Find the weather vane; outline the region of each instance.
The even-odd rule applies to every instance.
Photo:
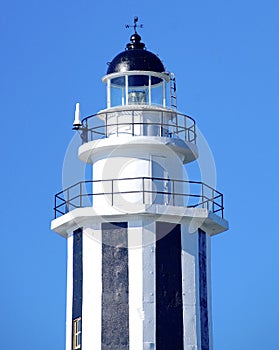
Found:
[[[137,28],[143,28],[143,25],[142,24],[138,25],[137,22],[138,22],[138,18],[136,15],[134,18],[134,24],[132,25],[125,25],[126,28],[131,28],[133,27],[136,34],[137,32]]]

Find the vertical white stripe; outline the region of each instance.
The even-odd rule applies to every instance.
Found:
[[[143,265],[142,256],[142,227],[131,227],[131,224],[128,229],[128,242],[129,250],[128,255],[128,265],[129,287],[129,350],[142,350],[143,336],[143,322],[144,318],[143,305],[143,272],[142,263]]]
[[[151,219],[146,218],[143,222],[143,296],[144,318],[143,339],[144,345],[143,349],[152,349],[153,344],[155,345],[156,341],[156,274],[156,254],[155,250],[156,240],[156,222]]]
[[[83,236],[83,293],[82,316],[82,346],[84,350],[89,349],[101,349],[101,328],[102,316],[101,312],[102,298],[102,255],[101,232],[102,231],[89,228],[85,228]]]
[[[188,350],[189,349],[198,349],[197,328],[197,284],[198,282],[196,273],[197,271],[196,267],[197,265],[197,253],[198,235],[196,234],[189,233],[188,225],[183,224],[181,225],[182,239],[182,284],[183,306],[183,315],[184,337],[184,348]]]
[[[66,350],[71,350],[72,348],[72,309],[73,287],[73,233],[70,233],[67,239],[67,290],[66,311]]]

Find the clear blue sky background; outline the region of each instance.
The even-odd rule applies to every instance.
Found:
[[[278,116],[279,48],[278,1],[236,0],[232,2],[217,0],[205,1],[149,0],[133,1],[12,0],[1,3],[0,21],[1,133],[2,164],[1,177],[1,252],[0,256],[1,288],[0,292],[1,314],[0,320],[1,348],[8,350],[24,349],[59,350],[64,349],[66,266],[66,241],[48,229],[53,213],[53,195],[62,188],[61,175],[64,154],[73,135],[71,128],[75,102],[81,102],[83,116],[95,113],[105,105],[104,90],[101,80],[106,71],[106,63],[125,47],[131,32],[123,27],[127,23],[131,23],[134,15],[138,15],[145,28],[140,32],[149,50],[159,54],[168,70],[175,72],[177,77],[179,110],[194,117],[211,147],[217,167],[217,188],[225,194],[225,214],[230,222],[230,231],[212,238],[212,275],[214,338],[215,350],[279,349],[278,317],[279,313],[278,234]]]

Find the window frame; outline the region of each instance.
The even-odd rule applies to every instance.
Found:
[[[79,317],[73,320],[73,350],[76,350],[81,349],[81,336],[82,332],[81,323],[81,317]]]

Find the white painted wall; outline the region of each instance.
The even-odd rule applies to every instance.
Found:
[[[108,195],[99,195],[94,197],[93,206],[109,206],[113,205],[115,207],[132,204],[138,204],[142,203],[143,197],[142,192],[143,184],[141,179],[133,179],[137,177],[146,177],[150,176],[150,159],[137,159],[133,157],[114,156],[108,160],[109,159],[101,159],[94,164],[93,169],[93,179],[98,180],[115,179],[113,185],[111,181],[94,182],[93,187],[93,193],[109,193],[113,191],[114,195],[106,194]],[[123,179],[126,178],[132,178],[132,180],[127,180],[117,181],[117,179]],[[128,193],[124,194],[123,192],[129,192],[130,191],[139,191],[139,193]],[[115,193],[117,192],[121,192],[123,193]]]
[[[102,256],[101,231],[98,224],[90,227],[84,228],[83,233],[83,293],[82,316],[82,347],[84,350],[91,349],[101,350],[101,322],[102,316],[101,312],[102,298]]]
[[[156,235],[156,226],[155,221],[151,218],[145,218],[142,222],[143,246],[143,298],[144,318],[143,339],[144,345],[144,349],[152,349],[152,344],[156,344],[156,284],[155,280],[156,274],[155,275],[156,267],[155,253]]]
[[[155,181],[153,182],[147,179],[144,180],[136,178],[149,177],[163,177],[180,180],[185,179],[185,175],[183,165],[180,159],[165,145],[161,151],[146,147],[140,148],[130,145],[127,149],[125,144],[120,147],[113,150],[110,154],[100,155],[92,160],[93,164],[93,169],[92,180],[106,180],[115,179],[112,185],[112,181],[102,181],[93,183],[93,193],[99,193],[99,195],[95,195],[93,199],[93,206],[100,207],[109,207],[113,204],[114,207],[119,207],[123,210],[131,204],[142,204],[144,199],[144,204],[151,204],[158,196],[153,195],[146,192],[143,199],[143,188],[147,191],[156,189],[156,185],[160,187],[157,190],[163,190],[163,184]],[[183,193],[185,185],[176,181],[174,190],[178,193]],[[185,199],[181,196],[175,196],[175,205],[183,205]],[[164,202],[159,204],[167,205],[173,201],[172,195],[167,197],[164,201],[161,194],[160,198]],[[167,186],[166,191],[172,191],[173,186],[173,182],[166,182]],[[133,180],[117,181],[119,179],[124,179],[129,177]],[[122,193],[130,191],[140,191],[137,193]],[[162,172],[155,171],[162,167]],[[114,195],[109,194],[113,191]]]
[[[183,304],[184,336],[184,346],[185,350],[193,350],[198,349],[198,336],[199,332],[198,325],[197,302],[198,295],[197,291],[198,279],[197,270],[198,272],[198,259],[197,255],[198,249],[198,238],[197,234],[189,233],[189,229],[188,224],[181,224],[182,244],[182,284]]]
[[[69,234],[67,240],[67,290],[66,311],[66,350],[72,350],[72,310],[73,288],[73,234],[69,232]]]
[[[130,222],[128,229],[128,241],[129,251],[128,255],[129,267],[129,334],[130,344],[129,348],[132,350],[142,350],[143,336],[144,308],[143,310],[143,274],[142,235],[142,227],[137,223]]]

